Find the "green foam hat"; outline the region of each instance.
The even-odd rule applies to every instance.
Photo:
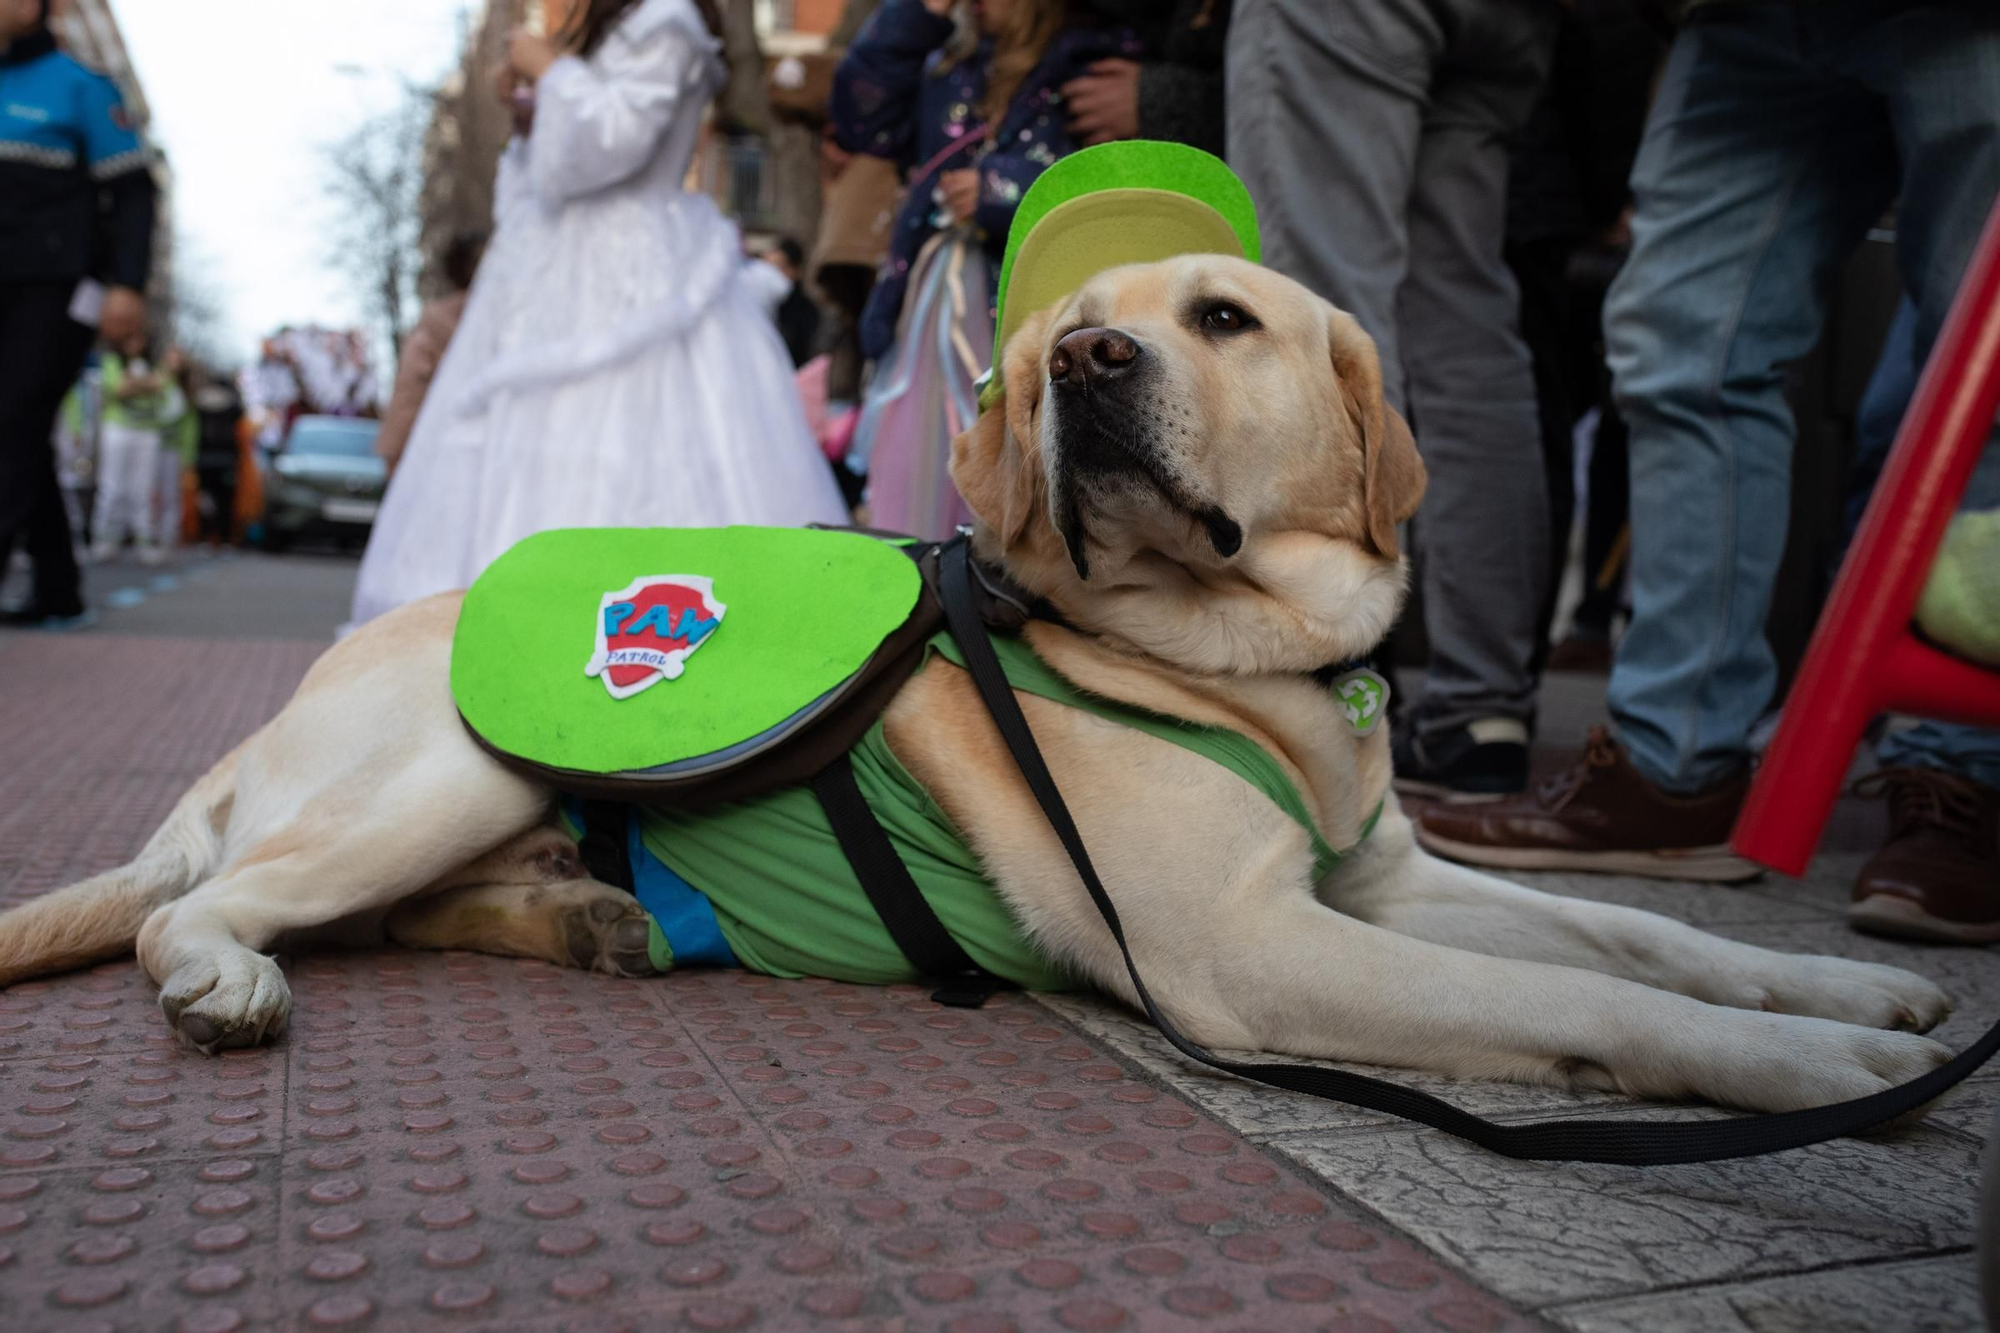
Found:
[[[1000,397],[999,365],[1008,340],[1028,317],[1067,298],[1095,274],[1120,265],[1154,262],[1185,254],[1216,253],[1261,262],[1255,207],[1244,184],[1219,158],[1190,146],[1134,139],[1088,148],[1058,160],[1040,175],[1022,197],[1012,223],[999,280],[994,366],[980,385],[980,408],[990,408]]]

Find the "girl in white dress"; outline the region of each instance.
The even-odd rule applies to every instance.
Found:
[[[494,237],[391,484],[363,561],[353,607],[354,625],[416,598],[467,585],[489,561],[525,535],[557,527],[841,523],[849,520],[836,483],[808,428],[785,347],[745,282],[740,235],[708,197],[682,189],[705,106],[724,81],[719,40],[695,0],[586,0],[557,47],[524,33],[513,38],[511,66],[533,89],[532,125],[503,154],[497,186]]]

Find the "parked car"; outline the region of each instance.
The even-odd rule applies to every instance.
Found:
[[[365,539],[378,512],[388,475],[383,462],[373,451],[379,423],[370,419],[307,415],[297,418],[267,465],[261,544],[277,551],[304,537],[330,538],[346,546]]]

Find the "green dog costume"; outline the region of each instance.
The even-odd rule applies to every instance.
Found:
[[[913,544],[851,531],[733,528],[562,530],[523,540],[491,565],[468,591],[454,641],[450,687],[465,723],[488,750],[571,793],[564,815],[574,835],[609,839],[622,850],[632,889],[652,917],[651,961],[662,971],[680,964],[740,965],[775,976],[823,975],[864,983],[899,983],[919,975],[866,889],[815,785],[797,781],[720,802],[676,803],[674,785],[747,774],[848,707],[897,634],[915,624],[925,588]],[[1003,339],[1025,314],[1057,302],[1103,268],[1203,251],[1257,257],[1254,213],[1239,181],[1215,158],[1174,144],[1123,143],[1082,151],[1050,167],[1022,200],[1003,269],[1000,326]],[[856,787],[935,919],[979,969],[1026,989],[1062,989],[1072,980],[1026,938],[959,831],[887,747],[877,706],[844,754]],[[1310,835],[1321,875],[1340,857],[1315,828],[1306,803],[1275,758],[1244,736],[1101,698],[1055,672],[1018,636],[996,631],[988,636],[1012,688],[1140,730],[1223,766],[1266,795]],[[1381,678],[1357,670],[1337,685],[1356,728],[1369,731],[1386,711]],[[904,673],[965,667],[951,635],[938,630],[910,643]],[[614,806],[576,798],[609,790],[663,793]]]

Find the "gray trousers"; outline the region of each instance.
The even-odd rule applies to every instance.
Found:
[[[1265,262],[1352,313],[1379,344],[1388,400],[1410,420],[1431,480],[1415,525],[1431,659],[1416,728],[1431,735],[1482,717],[1533,718],[1538,615],[1548,582],[1549,520],[1530,355],[1518,332],[1518,290],[1502,257],[1508,138],[1528,118],[1552,57],[1558,10],[1553,0],[1236,0],[1227,51],[1228,161],[1246,182],[1258,210]]]

